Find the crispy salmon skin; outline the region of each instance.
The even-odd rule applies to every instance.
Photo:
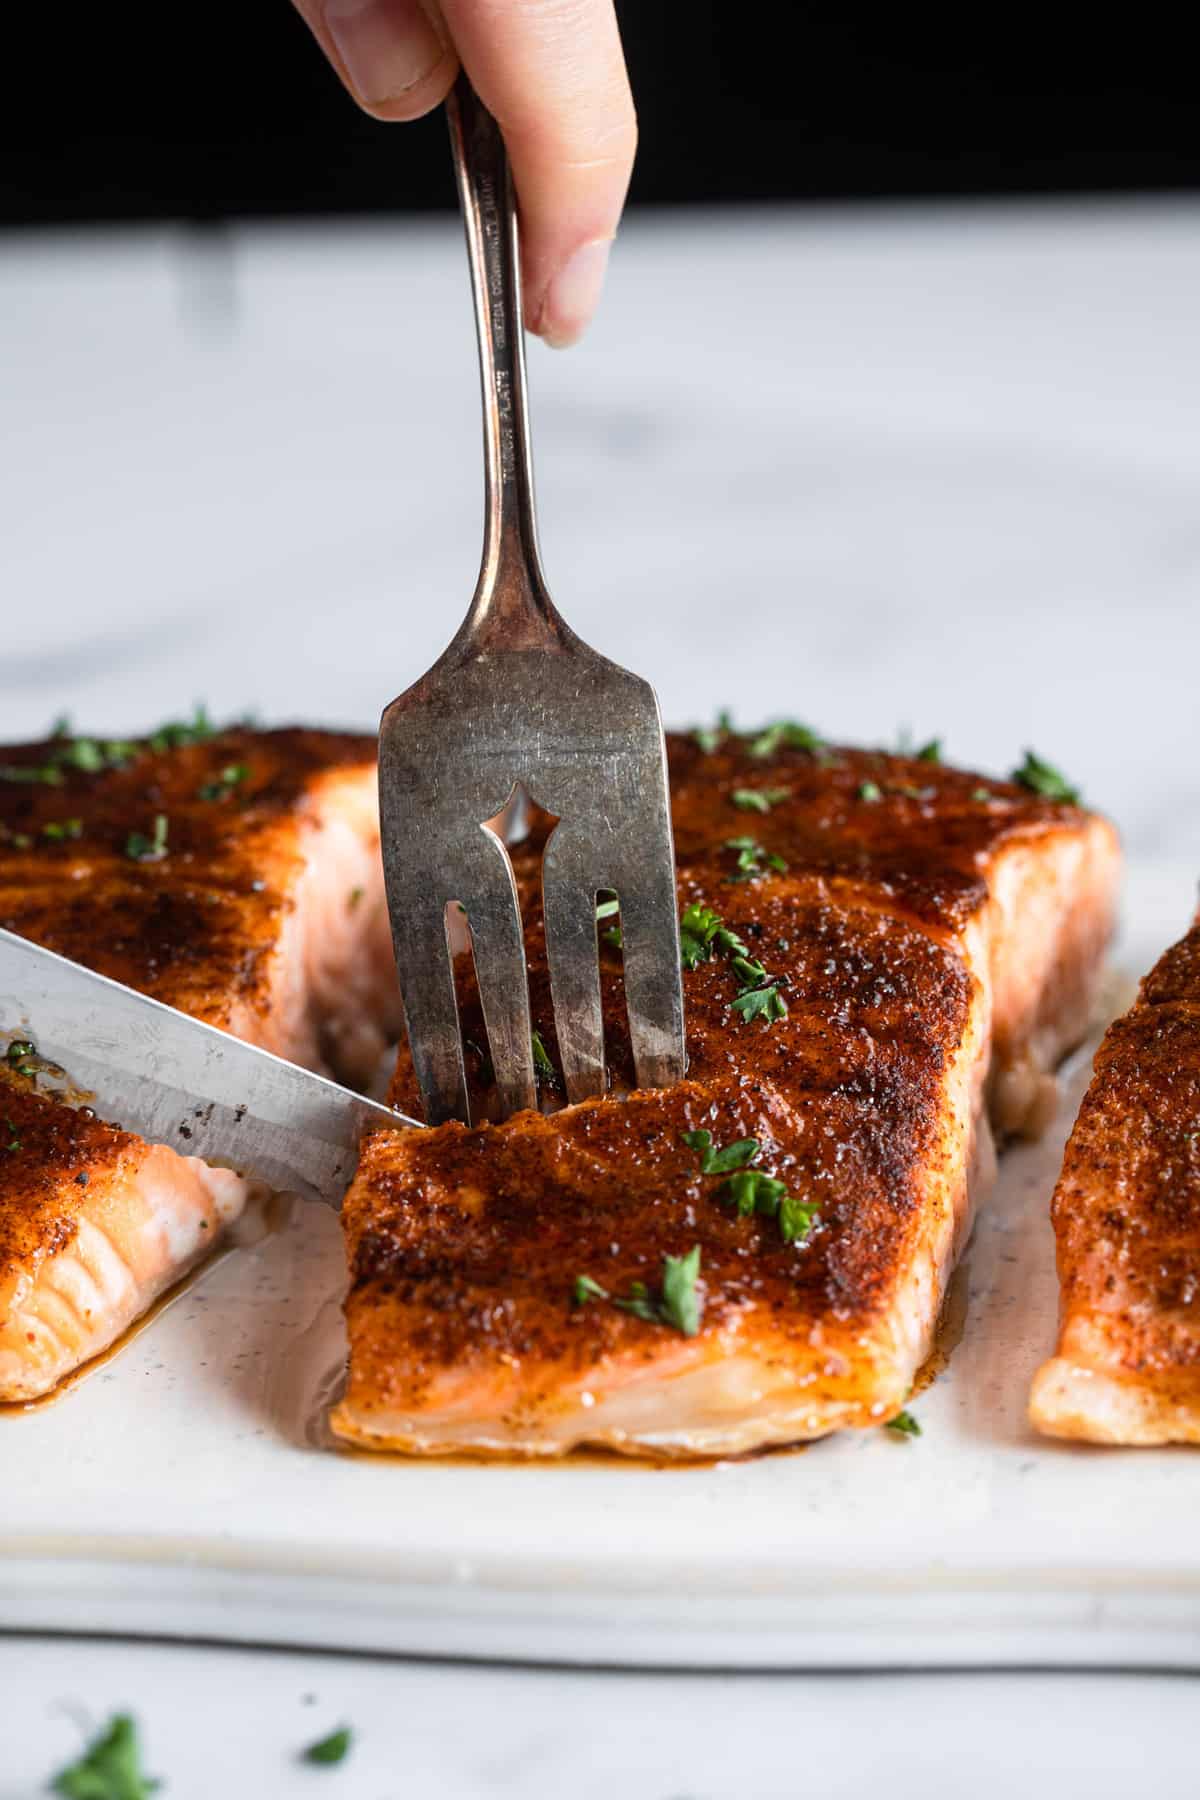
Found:
[[[496,1124],[374,1134],[345,1206],[350,1364],[333,1429],[355,1444],[427,1455],[462,1452],[554,1457],[584,1445],[655,1456],[725,1456],[885,1421],[900,1409],[929,1346],[948,1275],[969,1228],[973,1195],[993,1162],[985,1095],[1005,1130],[1026,1127],[1044,1113],[1046,1072],[1084,1030],[1112,919],[1119,855],[1112,827],[1092,814],[923,760],[789,743],[784,733],[758,745],[728,736],[711,751],[679,736],[669,742],[685,960],[689,1074],[674,1091],[620,1092],[632,1082],[618,948],[603,942],[606,1028],[616,1089],[611,1097]],[[535,879],[523,861],[534,1019],[553,1062],[555,1046]],[[468,977],[461,991],[465,1033],[478,1045],[482,1026]],[[414,1107],[411,1068],[402,1054],[392,1097]]]
[[[1094,1074],[1069,1141],[1053,1203],[1061,1297],[1058,1351],[1036,1375],[1031,1398],[1031,1420],[1044,1434],[1116,1445],[1200,1443],[1200,924],[1199,920],[1145,978],[1134,1007],[1110,1027],[1095,1060]]]
[[[380,863],[373,739],[301,729],[212,731],[199,719],[131,743],[63,737],[0,752],[0,924],[285,1058],[356,1083],[368,1080],[401,1027]],[[145,1144],[33,1091],[37,1076],[19,1052],[8,1060],[0,1113],[0,1400],[35,1398],[109,1344],[216,1242],[245,1206],[251,1186],[238,1176]]]

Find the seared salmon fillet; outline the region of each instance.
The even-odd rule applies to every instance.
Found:
[[[1200,919],[1144,980],[1135,1006],[1110,1027],[1096,1056],[1092,1080],[1068,1143],[1052,1206],[1062,1304],[1057,1352],[1038,1372],[1032,1389],[1031,1418],[1048,1435],[1112,1444],[1200,1443]]]
[[[210,731],[201,720],[134,743],[64,738],[0,752],[0,924],[278,1055],[359,1085],[368,1080],[399,1033],[401,1019],[382,884],[373,739],[299,729]],[[143,1143],[35,1091],[34,1065],[18,1046],[8,1060],[0,1105],[0,1400],[35,1398],[100,1351],[209,1250],[244,1207],[251,1185],[236,1175]]]
[[[601,956],[614,1093],[542,1116],[371,1135],[345,1205],[350,1363],[333,1430],[353,1444],[418,1454],[464,1452],[553,1457],[585,1445],[656,1456],[723,1456],[884,1422],[901,1408],[930,1345],[947,1278],[970,1226],[972,1200],[994,1161],[988,1110],[1005,1132],[1037,1126],[1049,1069],[1084,1032],[1112,920],[1120,853],[1112,827],[1090,813],[924,760],[812,746],[804,733],[774,732],[753,743],[727,734],[712,750],[680,736],[669,741],[688,1018],[689,1079],[671,1091],[633,1091],[618,949],[605,939]],[[523,858],[534,1020],[553,1063],[555,1048],[536,881]],[[460,990],[466,1037],[485,1043],[469,976]],[[411,1070],[402,1052],[392,1098],[416,1106]]]

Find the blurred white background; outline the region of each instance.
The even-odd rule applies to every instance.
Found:
[[[1121,821],[1137,854],[1200,853],[1196,678],[1200,662],[1200,374],[1194,303],[1200,287],[1200,205],[1168,202],[1134,209],[1060,203],[1004,210],[634,216],[621,239],[602,317],[583,347],[564,356],[531,346],[531,392],[546,566],[554,595],[582,635],[655,681],[669,722],[692,722],[727,704],[744,724],[778,713],[805,718],[835,738],[891,742],[902,725],[944,736],[952,759],[1002,772],[1032,743]],[[464,254],[453,222],[393,224],[5,239],[0,257],[0,571],[4,736],[37,734],[64,708],[82,729],[130,730],[204,699],[215,713],[364,724],[444,648],[468,603],[478,563],[481,500],[477,381]]]

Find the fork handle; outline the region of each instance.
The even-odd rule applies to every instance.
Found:
[[[485,537],[480,574],[472,607],[455,643],[460,650],[553,648],[572,637],[550,599],[542,573],[538,543],[528,421],[517,217],[509,163],[500,128],[462,73],[445,103],[465,227],[479,346],[485,453]]]

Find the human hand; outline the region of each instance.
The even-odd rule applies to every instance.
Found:
[[[442,103],[462,63],[479,95],[501,126],[512,166],[520,223],[525,314],[528,327],[556,347],[572,343],[582,333],[595,309],[631,173],[637,134],[636,119],[612,0],[293,0],[346,87],[364,109],[380,120],[411,120]]]

